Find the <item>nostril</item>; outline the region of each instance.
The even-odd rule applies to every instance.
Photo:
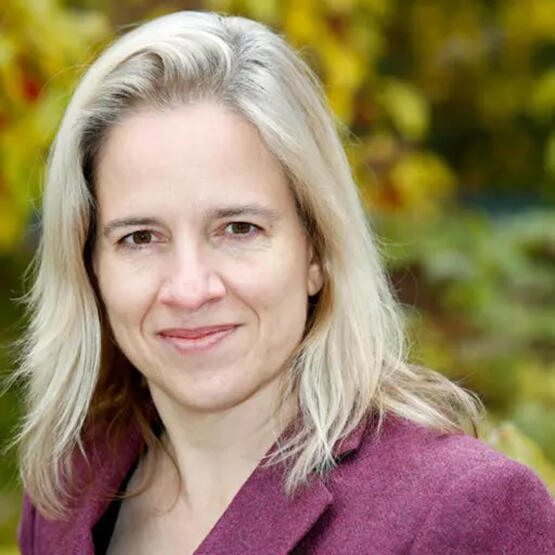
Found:
[[[214,272],[176,272],[163,282],[159,294],[159,299],[161,303],[178,307],[182,309],[193,310],[197,310],[205,304],[221,298],[226,295],[226,288],[223,279]]]

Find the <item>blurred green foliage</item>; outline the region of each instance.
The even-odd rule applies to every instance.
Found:
[[[0,318],[3,343],[15,338],[21,329],[19,309],[11,300],[22,292],[22,274],[37,244],[33,225],[47,151],[75,83],[92,59],[126,24],[178,9],[210,9],[256,18],[282,32],[320,76],[339,123],[363,201],[370,210],[396,290],[407,311],[415,360],[440,370],[481,395],[490,411],[482,435],[491,445],[534,468],[555,494],[555,130],[555,11],[552,0],[406,0],[199,0],[195,1],[123,0],[13,0],[0,6]],[[20,504],[13,451],[0,463],[0,546],[12,544]],[[0,437],[7,438],[21,410],[16,390],[0,398]],[[2,368],[11,367],[7,351],[2,352]]]

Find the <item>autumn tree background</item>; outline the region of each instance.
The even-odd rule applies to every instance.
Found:
[[[555,494],[555,3],[551,0],[241,0],[172,1],[122,0],[11,0],[0,7],[0,338],[5,346],[20,334],[25,322],[16,299],[25,292],[24,271],[36,250],[41,187],[45,160],[57,126],[78,79],[98,53],[131,23],[178,9],[208,9],[256,18],[283,34],[322,78],[391,277],[410,323],[413,360],[437,369],[480,394],[489,411],[488,421],[481,426],[481,437],[498,449],[534,468]],[[0,466],[0,549],[15,553],[14,532],[19,515],[20,495],[14,451],[2,455]],[[0,397],[0,435],[4,445],[12,433],[22,406],[17,387]],[[2,368],[7,374],[14,364],[14,352],[1,350]]]

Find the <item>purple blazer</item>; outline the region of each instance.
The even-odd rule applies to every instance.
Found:
[[[360,425],[336,451],[340,458],[338,466],[324,480],[316,479],[291,501],[282,492],[282,473],[278,467],[257,468],[241,488],[225,512],[196,551],[196,555],[315,553],[320,554],[498,554],[538,555],[555,553],[555,505],[544,485],[530,469],[503,456],[476,439],[459,434],[451,435],[441,434],[396,418],[388,418],[377,441]],[[92,528],[110,504],[104,492],[117,489],[138,454],[141,444],[139,434],[133,431],[119,452],[117,460],[108,460],[105,447],[99,441],[92,457],[97,479],[81,496],[67,521],[49,521],[39,514],[26,496],[18,536],[23,555],[93,554]]]

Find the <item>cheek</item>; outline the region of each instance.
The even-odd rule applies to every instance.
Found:
[[[307,306],[306,277],[306,262],[302,256],[289,250],[271,258],[263,264],[257,264],[247,272],[240,272],[244,277],[238,284],[238,289],[243,300],[247,302],[256,313],[260,321],[263,333],[271,334],[279,331],[278,335],[283,338],[288,330],[296,337],[304,328]]]
[[[146,269],[130,268],[124,265],[110,263],[110,259],[102,262],[98,265],[98,282],[101,296],[111,323],[114,328],[122,325],[129,325],[140,321],[151,302],[155,289],[156,280],[154,275]]]

